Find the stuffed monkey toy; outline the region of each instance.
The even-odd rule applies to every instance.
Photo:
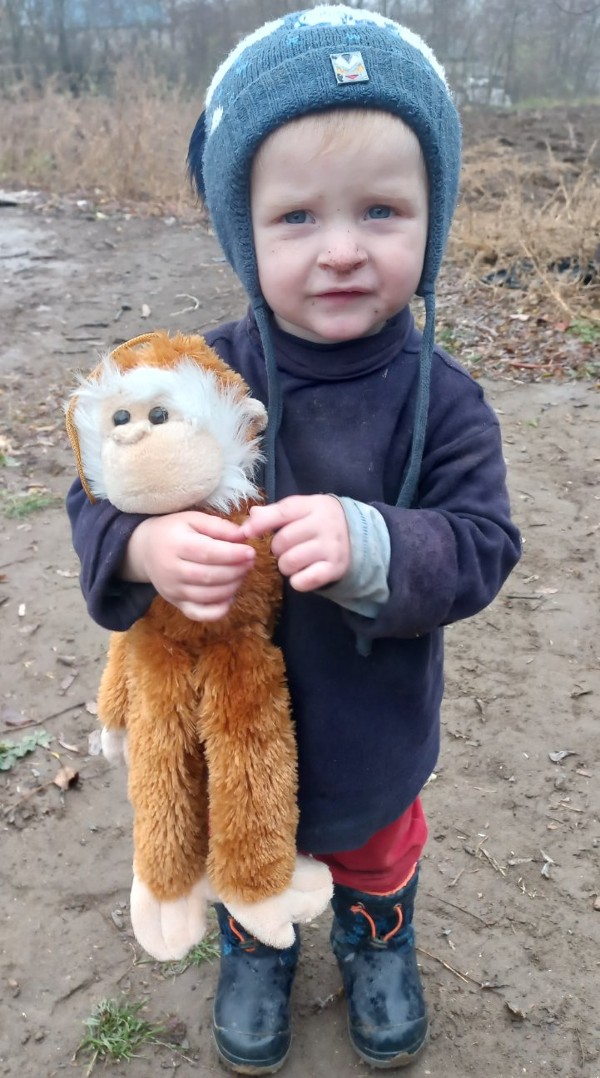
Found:
[[[281,580],[268,538],[252,541],[257,556],[226,616],[214,622],[190,620],[160,596],[127,632],[112,634],[98,698],[104,756],[112,760],[125,756],[129,769],[129,795],[134,815],[134,871],[130,910],[135,936],[149,953],[160,960],[180,958],[206,934],[206,901],[218,899],[251,935],[281,949],[294,943],[293,922],[310,920],[324,909],[332,894],[331,876],[325,864],[296,854],[296,746],[281,651],[270,641],[281,595]],[[67,412],[67,427],[84,488],[92,501],[106,498],[121,511],[149,515],[199,509],[240,523],[261,496],[252,479],[260,455],[258,436],[267,423],[263,403],[251,397],[244,381],[198,336],[170,335],[161,331],[133,339],[110,353],[72,395]]]

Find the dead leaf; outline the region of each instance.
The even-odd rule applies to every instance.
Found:
[[[527,1015],[525,1011],[507,1001],[505,1003],[506,1007],[509,1012],[510,1016],[513,1021],[522,1021],[526,1019]]]
[[[76,578],[80,575],[77,571],[63,570],[57,569],[56,574],[62,577],[67,578]]]
[[[563,760],[569,756],[578,754],[572,750],[558,750],[560,751],[551,752],[548,754],[551,761],[555,763],[559,763]]]
[[[90,701],[85,704],[85,708],[88,713],[92,715],[97,715],[98,711],[97,710],[97,705],[95,701]]]
[[[551,867],[555,865],[556,863],[551,856],[546,853],[543,849],[539,849],[541,854],[544,859],[544,863],[541,870],[541,875],[546,878],[550,878],[550,873]]]
[[[52,782],[62,790],[65,791],[71,788],[77,784],[79,780],[79,772],[69,766],[63,766],[58,772]]]
[[[60,693],[63,694],[70,688],[77,676],[77,673],[73,673],[75,674],[70,675],[63,680],[60,685]]]

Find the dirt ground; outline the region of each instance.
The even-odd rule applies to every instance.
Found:
[[[74,470],[59,410],[78,368],[91,368],[99,351],[154,326],[198,332],[242,311],[244,301],[211,236],[198,223],[123,214],[98,215],[93,205],[39,199],[0,209],[0,317],[4,330],[0,351],[0,482],[5,491],[0,502],[0,741],[16,741],[45,729],[52,741],[20,759],[0,776],[0,1075],[39,1078],[86,1070],[90,1060],[73,1057],[95,1004],[124,994],[146,1002],[148,1017],[176,1019],[180,1047],[148,1048],[118,1071],[139,1078],[169,1071],[206,1078],[221,1075],[208,1032],[217,969],[215,962],[180,973],[147,960],[131,936],[127,908],[131,869],[130,815],[124,774],[96,755],[94,703],[107,636],[91,623],[84,608],[62,500]],[[508,366],[501,375],[481,377],[489,398],[501,415],[516,520],[524,533],[525,555],[497,601],[477,618],[449,629],[442,755],[423,797],[432,832],[423,864],[416,922],[422,971],[432,1019],[431,1045],[410,1074],[448,1078],[599,1077],[600,1029],[597,1010],[600,975],[600,745],[597,710],[600,693],[600,610],[598,601],[600,516],[600,402],[597,384],[584,380],[522,380]],[[295,1043],[285,1073],[291,1078],[358,1078],[369,1073],[348,1045],[337,971],[328,944],[329,915],[304,931],[303,957],[295,991]],[[8,493],[54,495],[56,503],[21,517],[9,516]],[[79,781],[63,791],[53,781],[64,766],[79,772]]]

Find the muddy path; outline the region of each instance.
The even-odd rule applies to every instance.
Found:
[[[209,1027],[216,963],[178,972],[147,960],[131,936],[127,907],[131,868],[130,817],[123,775],[91,752],[96,721],[93,706],[107,635],[89,622],[79,593],[76,564],[61,503],[74,470],[59,409],[79,367],[89,369],[101,350],[154,326],[197,331],[242,312],[242,296],[210,236],[199,226],[168,220],[97,216],[91,206],[53,208],[22,206],[0,210],[0,317],[5,330],[0,350],[0,434],[2,438],[0,529],[0,739],[15,740],[43,728],[53,738],[0,774],[0,1074],[34,1078],[85,1071],[90,1061],[74,1056],[86,1018],[100,1000],[126,994],[145,1003],[150,1017],[174,1016],[179,1047],[152,1048],[117,1071],[137,1078],[169,1071],[204,1078],[222,1073],[210,1044]],[[600,611],[598,596],[600,412],[598,392],[590,382],[521,384],[508,378],[484,381],[490,400],[501,414],[515,515],[525,537],[525,557],[493,606],[473,620],[450,628],[442,755],[424,796],[432,833],[424,861],[416,922],[420,959],[432,1020],[431,1045],[411,1075],[445,1077],[600,1076],[600,1027],[596,1008],[600,970],[600,745],[597,712],[600,695]],[[295,1043],[285,1073],[292,1078],[343,1078],[368,1074],[347,1043],[338,976],[328,944],[328,916],[304,931],[303,956],[295,993]],[[11,494],[50,498],[45,508],[17,517],[8,515]],[[61,765],[79,771],[79,783],[63,791],[52,783]],[[21,729],[22,718],[40,725]]]

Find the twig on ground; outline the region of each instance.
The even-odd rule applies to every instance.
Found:
[[[63,715],[72,710],[85,707],[85,701],[78,703],[72,704],[42,719],[29,721],[18,725],[18,727],[8,726],[1,729],[0,733],[15,733],[16,730],[20,731],[31,727],[43,725]]]
[[[190,294],[184,293],[182,294],[177,294],[175,298],[183,298],[191,300],[192,304],[174,312],[171,312],[171,318],[192,311],[198,310],[200,306],[200,299]]]
[[[497,923],[496,921],[490,922],[482,918],[468,909],[450,901],[442,896],[434,896],[436,900],[441,902],[451,907],[469,915],[486,927],[492,927]]]
[[[494,869],[498,872],[505,878],[507,874],[506,871],[492,855],[481,845],[479,848],[481,852],[487,859]]]
[[[438,956],[433,954],[421,947],[417,946],[416,951],[427,956],[437,962],[450,972],[466,983],[473,983],[482,990],[496,990],[505,987],[504,984],[489,982],[483,982],[469,974],[461,972]]]

